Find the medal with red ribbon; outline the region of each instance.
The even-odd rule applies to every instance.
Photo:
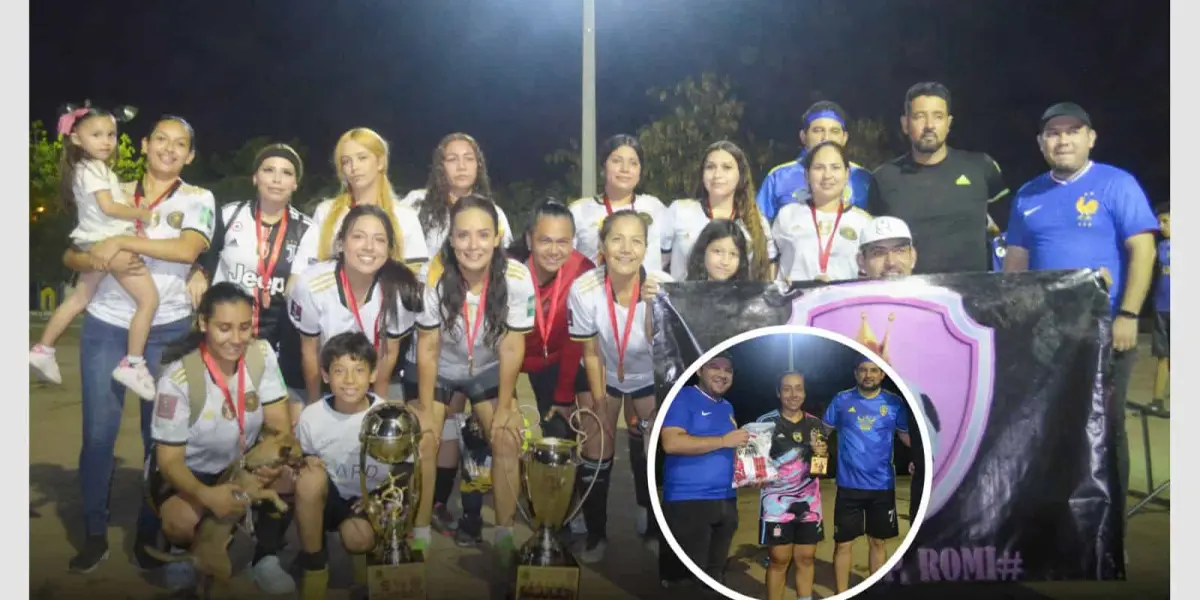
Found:
[[[561,273],[561,267],[559,272],[555,274],[555,280],[549,302],[550,306],[544,315],[543,306],[543,299],[540,285],[534,285],[535,295],[535,326],[538,330],[542,344],[544,358],[548,358],[548,346],[551,330],[556,321],[559,310],[563,302],[561,301],[562,291],[566,278]],[[529,268],[531,273],[536,273],[532,255],[529,261]]]
[[[210,376],[223,395],[223,413],[227,419],[236,420],[238,428],[239,454],[244,454],[245,448],[246,377],[246,368],[244,358],[239,358],[236,364],[235,369],[237,380],[237,397],[236,404],[224,376],[205,344],[202,344],[200,348],[201,355]]]
[[[181,179],[177,179],[150,204],[144,207],[141,205],[144,198],[144,186],[140,180],[135,187],[133,202],[134,207],[143,208],[152,211],[167,198],[173,195],[180,187],[183,183]],[[139,236],[143,235],[145,231],[145,226],[140,220],[135,223],[136,232]]]
[[[257,272],[259,289],[256,298],[259,305],[253,313],[253,330],[256,337],[259,331],[259,311],[269,308],[271,299],[271,287],[270,282],[283,248],[288,227],[287,210],[283,212],[276,228],[271,225],[263,226],[261,207],[256,207],[255,212],[258,259]],[[276,229],[274,245],[270,243],[272,229]]]
[[[349,282],[344,265],[339,274],[340,279],[346,298],[347,302],[359,328],[365,334],[370,336],[362,320],[357,299]],[[377,352],[380,347],[380,328],[383,311],[382,306],[376,317],[374,325],[372,343]]]
[[[475,344],[480,326],[484,319],[487,301],[488,281],[486,275],[479,296],[479,302],[476,308],[474,323],[470,321],[469,300],[469,292],[464,298],[462,311],[466,333],[466,338],[468,358],[468,376],[473,376]]]
[[[809,205],[813,222],[818,245],[819,278],[827,280],[826,272],[829,260],[832,252],[834,240],[837,234],[839,224],[845,209],[845,204],[839,201],[837,213],[828,242],[823,242],[821,238],[820,223],[817,216],[817,210],[815,206],[810,203]]]
[[[714,214],[710,204],[707,200],[702,203],[702,208],[705,215],[710,221],[714,219]],[[738,218],[736,201],[732,206],[731,214],[728,220],[736,222]]]
[[[633,281],[633,289],[625,322],[623,334],[618,331],[618,326],[615,307],[618,302],[612,284],[611,278],[606,272],[605,279],[609,314],[617,349],[618,360],[617,365],[617,376],[618,382],[624,382],[624,358],[629,342],[637,306],[638,294],[640,287],[639,276],[635,273]]]

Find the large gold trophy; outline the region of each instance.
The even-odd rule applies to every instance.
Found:
[[[422,600],[426,599],[424,557],[412,550],[408,542],[408,535],[412,531],[421,493],[419,443],[422,431],[417,417],[402,403],[385,402],[372,407],[364,417],[360,433],[360,476],[361,496],[367,516],[375,535],[375,545],[367,557],[368,594],[371,600]],[[389,472],[386,481],[374,490],[367,490],[367,457],[385,465]]]
[[[585,490],[573,511],[571,505],[574,494],[576,471],[580,462],[579,450],[587,436],[576,425],[576,419],[582,415],[591,415],[601,426],[601,444],[603,444],[602,423],[592,410],[576,409],[569,420],[571,427],[581,437],[580,441],[549,437],[529,441],[522,452],[520,460],[522,477],[531,515],[521,510],[522,515],[529,523],[534,532],[532,537],[519,549],[517,559],[516,600],[577,600],[579,591],[579,566],[571,554],[559,541],[556,535],[580,510],[594,483]]]

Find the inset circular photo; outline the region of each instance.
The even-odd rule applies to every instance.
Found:
[[[930,452],[922,442],[925,428],[919,401],[884,361],[865,346],[837,333],[803,326],[780,326],[746,332],[716,345],[685,370],[660,407],[650,438],[651,462],[661,454],[661,469],[648,471],[653,509],[667,546],[660,549],[660,574],[664,587],[709,587],[733,599],[850,598],[868,589],[896,565],[915,536],[928,501]]]

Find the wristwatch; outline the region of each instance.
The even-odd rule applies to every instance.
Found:
[[[1126,310],[1118,310],[1117,317],[1123,317],[1137,320],[1139,317],[1136,313]]]

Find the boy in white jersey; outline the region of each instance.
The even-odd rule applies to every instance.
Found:
[[[333,336],[322,348],[320,360],[321,375],[333,393],[303,410],[295,433],[305,456],[305,464],[296,481],[296,520],[301,546],[298,562],[302,568],[301,597],[306,600],[324,598],[328,583],[327,555],[324,546],[325,532],[338,531],[343,547],[354,557],[355,583],[365,583],[365,554],[374,548],[375,537],[361,503],[360,440],[359,435],[365,414],[380,398],[369,391],[376,375],[377,354],[371,342],[360,332],[354,331]],[[369,457],[366,464],[367,490],[374,490],[387,481],[392,468]]]

